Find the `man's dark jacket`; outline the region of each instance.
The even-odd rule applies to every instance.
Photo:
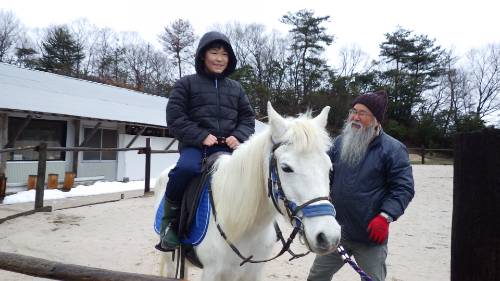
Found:
[[[210,134],[219,137],[235,136],[241,143],[245,141],[254,133],[255,121],[255,114],[241,85],[237,81],[227,78],[236,68],[236,58],[228,39],[225,35],[217,32],[210,32],[201,37],[196,54],[195,64],[196,74],[185,76],[178,80],[175,84],[168,101],[166,112],[168,128],[175,138],[183,145],[201,147],[204,139]],[[218,75],[208,74],[205,70],[203,59],[206,49],[213,42],[222,44],[228,52],[229,58],[228,66],[223,73]]]
[[[402,143],[382,131],[369,145],[366,154],[357,167],[351,167],[340,161],[340,155],[342,136],[336,138],[329,154],[333,164],[333,169],[331,181],[331,196],[337,212],[336,217],[342,227],[342,235],[347,239],[358,242],[371,243],[368,234],[368,224],[379,212],[385,212],[395,220],[401,216],[414,195],[414,182],[407,149]]]

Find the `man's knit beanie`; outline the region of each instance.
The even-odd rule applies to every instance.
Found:
[[[356,98],[352,104],[353,106],[356,104],[362,104],[366,106],[376,118],[379,123],[382,123],[385,112],[386,114],[388,100],[387,93],[383,90],[373,92],[369,92],[361,95]]]

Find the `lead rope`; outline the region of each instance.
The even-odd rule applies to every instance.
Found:
[[[350,257],[346,250],[340,245],[341,246],[338,246],[337,250],[339,254],[342,258],[344,262],[350,264],[353,269],[360,275],[362,280],[367,281],[373,281],[373,279],[358,266]]]

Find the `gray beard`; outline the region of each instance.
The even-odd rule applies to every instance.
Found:
[[[352,167],[357,166],[363,158],[367,150],[368,146],[376,134],[377,132],[377,126],[376,121],[368,127],[364,127],[358,122],[354,121],[346,122],[342,131],[342,140],[340,157],[340,161]],[[356,124],[362,127],[356,129],[352,127],[352,124]]]

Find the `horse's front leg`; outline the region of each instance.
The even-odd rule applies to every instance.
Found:
[[[263,268],[264,264],[262,263],[258,263],[260,264],[247,264],[243,274],[242,275],[241,274],[239,279],[236,280],[240,281],[257,281],[264,280],[262,277]]]
[[[212,267],[208,268],[204,268],[202,272],[201,281],[234,281],[235,279],[222,272],[217,268]]]

